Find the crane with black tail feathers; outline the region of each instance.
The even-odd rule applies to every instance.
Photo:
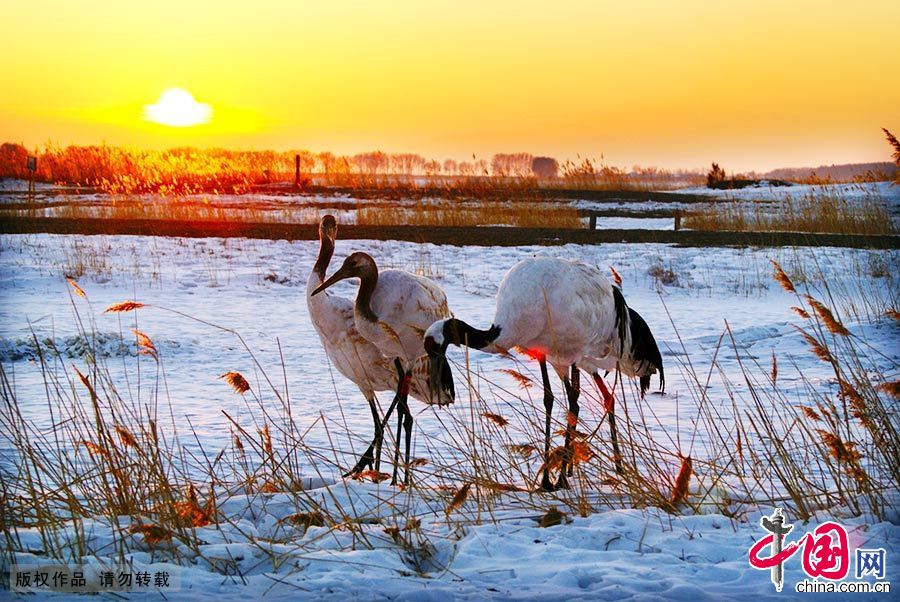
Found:
[[[506,354],[513,348],[539,361],[542,379],[545,411],[544,468],[540,486],[545,490],[568,487],[568,478],[572,473],[572,441],[575,425],[567,419],[563,460],[559,478],[555,485],[550,480],[550,438],[551,416],[554,401],[547,368],[549,362],[565,386],[569,412],[578,420],[581,370],[591,374],[604,398],[604,405],[609,416],[616,470],[622,472],[615,421],[614,397],[603,381],[602,372],[617,369],[628,376],[639,377],[642,397],[649,387],[651,375],[659,371],[661,391],[664,387],[663,363],[657,345],[645,321],[626,304],[620,290],[611,284],[599,270],[583,263],[539,256],[520,261],[507,272],[497,292],[495,317],[489,329],[481,330],[455,318],[438,320],[425,333],[424,346],[430,360],[429,384],[433,392],[453,393],[445,384],[446,366],[446,351],[449,345],[464,345],[487,353]]]

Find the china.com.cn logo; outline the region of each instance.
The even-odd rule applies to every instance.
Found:
[[[780,509],[776,509],[770,517],[762,517],[760,524],[769,533],[749,549],[749,562],[754,568],[771,571],[771,579],[777,591],[781,592],[784,581],[784,563],[802,548],[802,567],[808,577],[815,580],[819,578],[832,582],[843,581],[850,573],[851,550],[847,530],[836,522],[825,522],[793,542],[786,542],[785,538],[793,529],[793,524],[784,524],[784,518]],[[885,577],[885,549],[855,549],[855,565],[854,577],[858,580],[869,577],[882,581]],[[851,587],[833,591],[869,591],[865,589]],[[875,584],[889,587],[889,583],[879,584]],[[815,581],[811,583],[817,585],[822,582]],[[881,591],[877,588],[870,591]],[[861,583],[863,587],[869,583]]]

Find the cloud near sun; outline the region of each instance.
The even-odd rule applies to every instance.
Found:
[[[209,123],[212,119],[213,109],[209,104],[197,102],[191,93],[181,88],[166,89],[154,104],[144,106],[144,119],[151,122],[172,127],[187,127]]]

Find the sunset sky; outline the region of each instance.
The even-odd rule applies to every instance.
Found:
[[[255,0],[238,9],[207,0],[103,1],[5,1],[0,26],[0,140],[27,144],[107,144],[159,148],[184,145],[283,150],[297,148],[348,154],[367,150],[412,151],[439,159],[522,151],[564,158],[603,155],[610,164],[697,168],[715,160],[730,170],[890,160],[880,127],[900,131],[900,1],[868,0],[854,2],[759,0],[752,2],[660,1],[474,2]],[[182,88],[213,110],[210,122],[192,127],[171,127],[146,120],[147,110],[169,88]]]

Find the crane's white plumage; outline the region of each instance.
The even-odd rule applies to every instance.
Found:
[[[434,322],[450,315],[446,296],[439,286],[427,279],[399,270],[379,271],[372,256],[357,252],[347,257],[339,270],[313,290],[311,295],[316,296],[339,280],[356,277],[360,278],[360,287],[353,307],[354,325],[358,334],[376,348],[382,357],[392,361],[396,370],[397,393],[388,416],[395,405],[399,405],[398,428],[398,441],[401,427],[406,427],[406,448],[407,480],[412,422],[412,416],[405,401],[414,382],[421,384],[426,377],[427,358],[423,357],[422,339],[427,328]],[[451,387],[426,396],[427,401],[440,404],[452,402],[452,379]],[[397,464],[395,460],[394,477],[396,482]],[[427,381],[423,389],[428,390]]]
[[[329,293],[313,295],[313,291],[325,281],[325,274],[333,253],[338,226],[333,216],[327,215],[321,219],[319,230],[320,246],[318,259],[308,277],[306,295],[307,305],[310,318],[328,357],[340,374],[355,383],[369,403],[372,411],[376,438],[381,434],[381,420],[375,404],[375,391],[395,391],[398,386],[398,377],[391,360],[384,356],[378,347],[361,335],[356,326],[354,314],[354,303],[349,299]],[[413,363],[411,370],[410,394],[418,400],[429,403],[432,398],[428,391],[428,359],[420,353]],[[357,472],[369,464],[376,469],[380,461],[380,446],[374,442],[351,473]],[[434,400],[447,401],[445,396]]]
[[[505,353],[513,348],[541,361],[543,376],[545,363],[551,364],[566,386],[570,407],[577,417],[578,377],[577,368],[592,374],[607,398],[607,408],[612,412],[611,397],[602,381],[601,371],[617,368],[628,375],[641,377],[642,392],[649,384],[649,375],[659,370],[662,384],[662,362],[655,342],[643,319],[627,307],[620,291],[596,268],[580,262],[538,257],[522,260],[509,270],[498,288],[495,318],[490,330],[478,330],[457,319],[441,320],[431,325],[426,332],[424,345],[432,360],[430,384],[434,390],[442,387],[437,377],[448,344],[464,345],[490,353]],[[549,453],[549,414],[554,399],[544,375],[545,400],[548,416],[545,453]],[[545,470],[542,484],[549,489],[549,479]],[[561,474],[560,483],[565,485],[565,474]]]
[[[385,357],[401,359],[405,369],[409,369],[416,360],[423,356],[422,340],[426,329],[435,321],[450,315],[445,294],[435,283],[425,278],[400,270],[389,269],[378,272],[377,284],[368,304],[375,319],[368,319],[363,309],[357,304],[354,308],[355,322],[362,336],[375,345]]]
[[[306,294],[309,313],[312,322],[329,359],[339,373],[356,384],[367,399],[374,397],[375,391],[392,390],[396,387],[396,374],[389,362],[374,345],[361,336],[356,328],[354,320],[353,304],[351,300],[331,294],[312,296],[312,291],[323,282],[323,278],[314,271],[309,274]]]

